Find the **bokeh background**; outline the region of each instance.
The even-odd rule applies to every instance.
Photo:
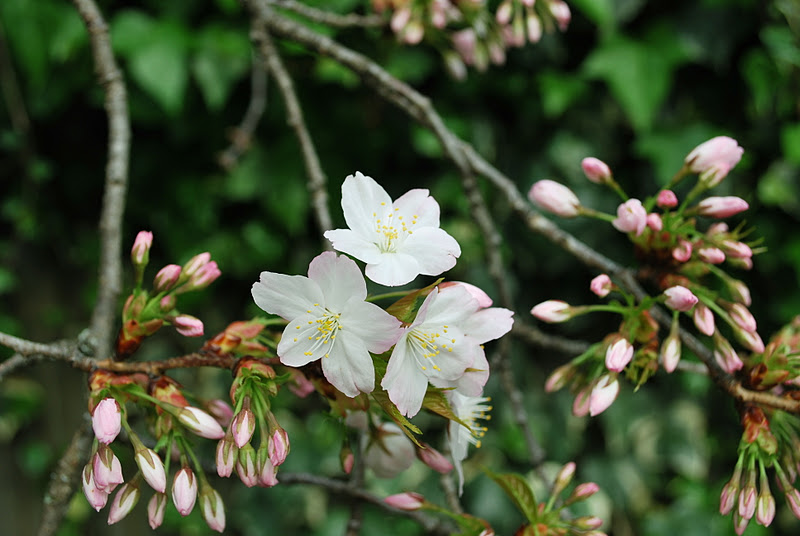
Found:
[[[615,196],[583,178],[579,160],[588,155],[605,160],[629,194],[645,197],[667,182],[692,147],[715,135],[732,135],[746,151],[742,162],[718,189],[721,195],[739,195],[752,205],[743,219],[766,246],[751,272],[737,274],[750,285],[760,334],[765,338],[800,312],[800,11],[796,0],[571,0],[573,19],[566,33],[547,34],[539,44],[509,52],[506,64],[457,82],[449,76],[435,47],[399,45],[388,29],[322,30],[369,56],[430,97],[447,124],[526,190],[536,179],[551,178],[569,185],[587,205],[613,213]],[[268,81],[266,109],[250,149],[230,172],[217,162],[249,103],[251,55],[248,15],[236,1],[142,2],[100,2],[128,88],[133,135],[124,237],[127,251],[139,229],[154,232],[150,276],[162,265],[210,250],[224,275],[202,295],[187,295],[182,310],[204,320],[207,333],[216,333],[231,321],[259,314],[248,292],[261,270],[302,274],[322,245],[311,212],[303,164],[276,88]],[[70,3],[59,0],[2,0],[0,10],[0,330],[39,342],[75,337],[86,327],[95,295],[99,212],[106,154],[106,119],[83,24]],[[580,479],[597,481],[604,492],[591,503],[592,512],[609,520],[606,530],[615,536],[732,535],[731,521],[717,514],[720,489],[732,471],[740,431],[733,403],[701,375],[660,375],[634,394],[626,387],[612,408],[594,420],[571,417],[569,393],[543,394],[546,375],[571,357],[514,341],[510,356],[533,431],[547,453],[548,468],[574,459]],[[330,204],[336,226],[342,226],[339,186],[356,169],[379,180],[394,198],[412,187],[429,188],[442,207],[443,226],[462,244],[463,256],[447,278],[473,282],[497,296],[484,262],[484,248],[455,171],[433,136],[381,99],[346,69],[289,43],[279,42],[329,181]],[[62,364],[45,362],[22,370],[0,384],[0,517],[4,534],[32,534],[38,524],[48,476],[86,411],[85,375]],[[350,510],[346,501],[309,485],[248,490],[236,480],[222,481],[211,478],[226,500],[229,534],[343,534]],[[504,237],[503,254],[510,271],[519,316],[545,298],[591,303],[588,282],[596,274],[542,238],[528,232],[490,185],[480,184]],[[532,475],[524,444],[496,378],[486,388],[495,401],[490,433],[467,467],[466,510],[489,520],[500,534],[511,534],[523,519],[479,467]],[[284,470],[339,476],[340,423],[323,413],[319,399],[296,400],[282,393],[277,417],[291,434],[292,450]],[[106,527],[106,513],[96,514],[78,492],[60,534],[141,534],[148,530],[144,497],[134,513],[116,527]],[[620,262],[633,262],[625,241],[611,226],[580,220],[559,223],[591,245]],[[420,462],[404,475],[387,482],[367,476],[377,494],[417,488],[432,500],[442,500],[435,477]],[[614,327],[614,318],[598,315],[543,330],[593,342]],[[224,397],[228,373],[203,369],[173,375],[199,395]],[[421,534],[418,525],[367,506],[363,534]],[[194,349],[197,342],[162,333],[147,343],[143,358],[163,358]],[[172,508],[160,533],[182,535],[209,534],[198,510],[183,521]],[[778,516],[769,531],[751,525],[746,534],[798,534],[800,524],[779,500]],[[362,0],[307,2],[343,13],[368,9]],[[417,421],[432,444],[440,442],[442,422],[421,415]]]

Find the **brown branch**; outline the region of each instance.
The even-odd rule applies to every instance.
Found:
[[[85,24],[89,35],[98,81],[105,91],[105,107],[108,117],[109,140],[104,192],[100,220],[100,255],[97,299],[91,320],[91,329],[95,342],[96,356],[106,356],[111,354],[113,330],[116,319],[117,302],[121,291],[122,267],[121,261],[122,223],[127,187],[130,144],[130,130],[125,83],[113,55],[107,24],[94,0],[72,0]]]
[[[218,162],[222,168],[229,172],[237,165],[240,158],[249,150],[257,127],[266,108],[267,96],[267,80],[266,71],[259,55],[254,51],[253,55],[251,75],[251,97],[243,118],[240,124],[231,130],[230,136],[231,140],[231,145],[219,155]]]
[[[351,27],[377,27],[386,25],[388,21],[385,17],[378,15],[365,15],[351,14],[343,15],[323,10],[309,6],[293,0],[269,0],[267,1],[275,7],[288,10],[302,16],[311,21],[332,27],[342,28]]]
[[[230,354],[216,354],[205,352],[198,352],[163,360],[134,362],[120,362],[109,359],[93,363],[93,368],[104,369],[112,372],[129,374],[136,373],[144,373],[150,375],[162,375],[166,370],[182,368],[213,367],[225,369],[231,369],[239,358]]]
[[[321,236],[326,231],[332,229],[332,222],[328,207],[328,199],[326,185],[328,181],[323,170],[312,139],[306,126],[301,107],[291,78],[284,65],[282,60],[262,22],[254,17],[252,37],[258,49],[267,69],[271,72],[276,81],[286,108],[287,122],[294,131],[300,146],[308,178],[308,187]]]

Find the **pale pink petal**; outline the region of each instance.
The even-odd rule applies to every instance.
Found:
[[[324,306],[333,311],[341,311],[350,299],[364,300],[367,296],[366,284],[359,268],[353,260],[345,256],[337,256],[332,250],[319,255],[311,261],[308,271],[309,279],[318,284],[324,295]]]
[[[342,317],[346,319],[346,323],[342,327],[342,331],[353,333],[362,340],[367,349],[371,352],[378,354],[385,352],[395,344],[402,333],[400,321],[375,304],[366,302],[353,300],[346,305],[342,312]]]
[[[438,228],[440,224],[440,207],[433,197],[430,198],[428,189],[412,189],[394,201],[393,206],[407,219],[412,218],[416,220],[416,227],[433,227]]]
[[[398,252],[396,253],[386,253],[381,256],[380,263],[374,264],[368,264],[365,269],[365,275],[371,280],[382,285],[389,286],[398,286],[406,284],[410,282],[420,273],[418,262],[413,256]]]
[[[419,274],[435,276],[449,270],[454,266],[461,253],[460,247],[456,240],[445,231],[437,227],[424,227],[416,230],[403,242],[400,251],[414,257],[418,263]]]
[[[467,336],[475,340],[480,344],[500,338],[511,330],[514,321],[513,318],[514,312],[507,309],[495,307],[481,310],[475,313],[462,323],[461,326]]]
[[[479,307],[478,302],[464,287],[452,286],[443,289],[437,288],[432,291],[426,299],[427,307],[424,316],[421,315],[422,307],[418,313],[417,319],[421,319],[421,322],[415,321],[415,323],[452,325],[468,320],[469,316],[478,311]]]
[[[406,351],[405,345],[398,344],[389,362],[386,373],[381,383],[382,387],[388,392],[390,400],[396,405],[401,414],[412,417],[418,413],[421,407],[428,384],[427,378],[421,369],[416,363],[416,359]]]
[[[310,314],[305,314],[293,320],[288,324],[284,331],[281,339],[278,345],[277,352],[282,363],[287,366],[298,367],[305,365],[323,356],[322,352],[312,352],[315,339],[319,334],[316,321],[317,316]]]
[[[376,218],[375,214],[378,206],[385,209],[385,214],[391,213],[392,199],[385,190],[372,178],[358,172],[347,177],[342,186],[342,206],[346,223],[349,228],[366,238],[371,237],[375,232],[374,223]]]
[[[331,243],[336,250],[350,255],[368,264],[372,264],[380,262],[382,254],[378,246],[375,242],[373,236],[364,236],[349,229],[328,230],[323,234]]]
[[[306,277],[297,275],[292,276],[265,271],[261,273],[259,282],[253,284],[252,293],[255,302],[260,308],[269,313],[278,315],[285,319],[290,320],[305,313],[314,303],[323,303],[323,293],[317,284]]]
[[[355,397],[361,392],[371,392],[374,388],[374,368],[372,360],[363,343],[356,335],[341,330],[337,336],[336,342],[330,350],[329,357],[322,357],[321,362],[324,375],[332,385],[349,397]]]

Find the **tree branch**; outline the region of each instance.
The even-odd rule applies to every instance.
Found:
[[[104,193],[100,219],[100,256],[98,286],[98,295],[91,321],[91,329],[95,342],[96,356],[106,356],[111,354],[112,340],[116,318],[117,303],[121,290],[122,268],[121,260],[122,224],[127,187],[130,144],[130,126],[128,112],[126,90],[123,78],[114,58],[107,25],[94,0],[72,0],[85,24],[89,34],[98,81],[105,91],[105,107],[108,117],[109,139]]]
[[[311,21],[331,27],[343,28],[350,27],[377,27],[385,25],[388,21],[385,17],[378,15],[365,15],[351,14],[343,15],[315,8],[293,0],[267,0],[275,7],[288,10],[302,16]]]

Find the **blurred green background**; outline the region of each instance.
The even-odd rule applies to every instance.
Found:
[[[509,52],[507,64],[458,82],[448,77],[435,48],[398,45],[388,29],[324,31],[363,52],[430,97],[450,127],[526,190],[536,179],[551,178],[571,186],[585,204],[613,213],[615,196],[583,179],[579,162],[587,155],[604,159],[631,196],[649,195],[672,176],[693,146],[715,135],[733,136],[746,151],[742,162],[718,189],[718,195],[740,195],[752,205],[745,218],[768,247],[751,272],[736,274],[750,285],[759,331],[765,339],[800,310],[800,5],[796,0],[676,0],[571,0],[573,19],[566,33],[546,35],[539,44]],[[210,251],[224,275],[202,295],[187,295],[181,309],[204,320],[207,333],[216,333],[230,321],[258,314],[248,291],[261,270],[302,274],[322,245],[311,212],[303,164],[277,89],[269,80],[267,107],[251,149],[230,173],[216,162],[250,101],[249,17],[236,1],[100,2],[128,88],[133,135],[129,193],[124,230],[126,253],[141,228],[155,233],[149,276],[166,263],[183,262],[200,251]],[[98,240],[97,226],[106,157],[106,119],[83,24],[70,3],[59,0],[3,0],[0,4],[0,278],[0,331],[39,341],[73,338],[87,325],[95,293]],[[740,430],[732,403],[703,377],[681,374],[656,378],[634,395],[628,387],[610,410],[594,420],[572,418],[568,393],[542,394],[545,375],[572,357],[513,342],[512,361],[532,427],[554,465],[575,459],[580,479],[598,481],[603,491],[591,511],[611,521],[604,529],[615,536],[732,535],[731,521],[717,514],[719,491],[732,470]],[[379,180],[394,198],[412,187],[429,188],[442,207],[442,225],[462,244],[463,256],[447,278],[474,282],[496,297],[484,260],[483,245],[454,169],[443,157],[435,138],[381,99],[339,65],[281,41],[280,48],[294,81],[327,176],[334,224],[342,227],[339,187],[345,176],[358,170]],[[0,383],[0,514],[6,534],[30,534],[38,524],[43,493],[50,473],[85,411],[85,376],[59,363],[40,363]],[[307,485],[256,489],[212,477],[228,506],[228,534],[343,534],[349,511],[346,501]],[[596,274],[524,227],[487,183],[481,186],[505,239],[503,253],[511,273],[518,316],[546,298],[589,303],[588,281]],[[466,510],[491,521],[498,534],[511,534],[523,519],[478,467],[531,474],[522,440],[496,378],[487,387],[495,408],[489,436],[467,465]],[[341,428],[314,398],[299,403],[282,393],[278,418],[291,435],[293,449],[284,469],[337,476]],[[94,514],[79,492],[61,534],[140,534],[147,529],[144,497],[134,513],[116,527],[106,527],[106,513]],[[631,261],[626,243],[613,228],[582,220],[563,222],[565,228],[619,262]],[[417,488],[432,500],[442,499],[432,474],[417,461],[410,472],[391,481],[368,480],[378,494]],[[415,524],[367,506],[363,534],[406,534],[422,533]],[[227,373],[206,370],[174,375],[200,395],[225,396]],[[168,357],[196,348],[195,343],[164,332],[146,344],[147,358]],[[603,316],[546,331],[597,341],[614,323]],[[209,534],[198,511],[183,521],[172,508],[161,534]],[[752,525],[746,534],[797,534],[800,525],[779,499],[778,517],[768,532]],[[366,8],[362,0],[314,1],[342,13]],[[439,445],[442,423],[420,415],[427,441]]]

